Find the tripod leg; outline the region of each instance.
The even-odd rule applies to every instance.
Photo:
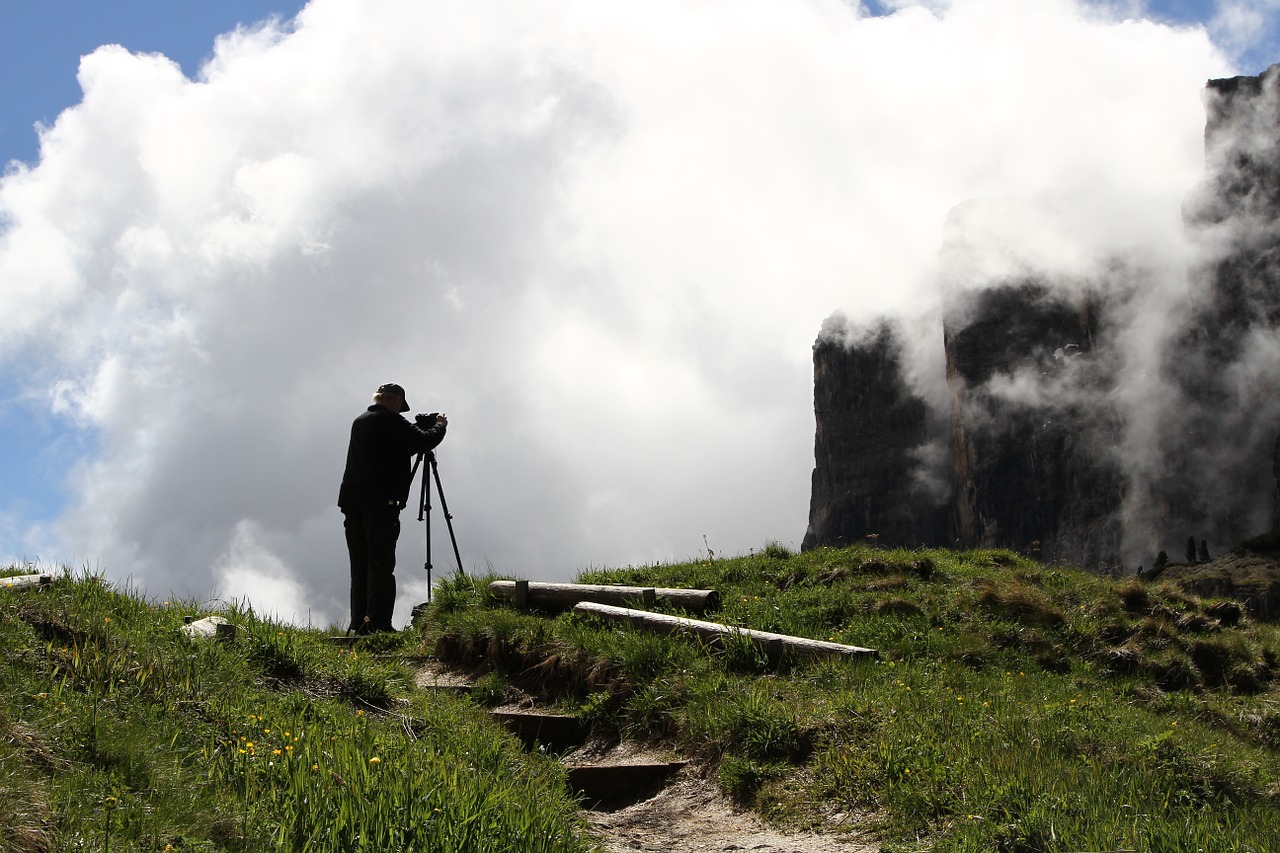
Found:
[[[432,598],[431,525],[430,518],[430,493],[425,465],[420,490],[419,513],[418,519],[425,522],[425,558],[424,567],[427,579],[427,602],[431,603]],[[413,470],[417,472],[418,464],[425,456],[429,456],[432,466],[434,466],[434,454],[426,454],[419,454]]]
[[[437,464],[433,454],[430,460],[432,470],[451,541],[458,571],[463,576],[467,575],[463,568],[452,523],[452,516],[449,511],[442,487]]]

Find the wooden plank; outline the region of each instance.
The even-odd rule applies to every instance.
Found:
[[[580,798],[584,809],[613,809],[639,801],[657,793],[669,779],[687,765],[685,761],[566,766],[567,781],[571,791]]]
[[[528,749],[540,744],[555,753],[580,744],[586,735],[586,727],[578,716],[535,712],[522,712],[494,710],[490,712],[492,718],[500,723],[523,742]]]
[[[709,639],[721,639],[735,635],[744,637],[763,647],[772,654],[785,650],[807,656],[825,656],[848,657],[877,656],[877,652],[872,649],[750,629],[591,602],[581,602],[573,608],[574,612],[626,623],[636,627],[661,633],[691,633]]]
[[[362,637],[354,634],[349,634],[345,635],[329,635],[323,639],[330,644],[341,646],[353,646]]]
[[[568,610],[580,602],[587,601],[621,606],[631,602],[650,608],[660,599],[692,612],[704,612],[718,610],[721,603],[719,593],[714,590],[639,587],[618,585],[602,585],[516,581],[492,581],[489,587],[495,596],[513,600],[521,608],[529,607],[552,610]]]

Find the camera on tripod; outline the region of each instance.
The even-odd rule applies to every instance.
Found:
[[[428,604],[432,597],[432,563],[431,558],[432,544],[430,515],[431,505],[429,480],[434,479],[456,560],[459,574],[465,575],[452,523],[452,516],[448,508],[440,478],[436,457],[433,451],[429,450],[417,454],[410,472],[409,482],[412,483],[421,466],[423,470],[419,503],[418,521],[425,521],[426,555],[424,566],[427,577]],[[437,424],[442,418],[440,413],[416,414],[415,421],[420,428],[426,429]]]
[[[420,427],[425,428],[429,428],[433,426],[438,422],[440,415],[437,411],[432,413],[424,414],[422,413],[415,415],[415,423]]]

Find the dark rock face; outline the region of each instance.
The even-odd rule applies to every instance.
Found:
[[[1206,90],[1206,179],[1183,207],[1188,234],[1198,251],[1187,275],[1189,293],[1149,372],[1139,372],[1126,362],[1136,286],[1121,262],[1099,265],[1096,281],[1071,281],[1030,270],[1016,275],[983,273],[973,247],[944,246],[942,256],[954,279],[939,335],[945,358],[947,391],[926,395],[906,382],[904,339],[892,323],[852,331],[843,319],[831,319],[815,347],[816,464],[805,548],[861,541],[875,533],[882,544],[1009,548],[1043,559],[1114,571],[1152,559],[1159,549],[1177,554],[1190,536],[1216,553],[1279,524],[1280,426],[1280,64],[1258,77],[1210,81]]]
[[[890,546],[911,547],[937,543],[946,534],[940,502],[914,472],[918,469],[918,452],[928,444],[933,426],[925,401],[911,392],[903,372],[901,345],[892,325],[882,322],[851,341],[843,317],[830,318],[814,349],[816,432],[816,454],[829,462],[813,471],[810,522],[801,548],[854,544],[869,539]]]
[[[1096,300],[1089,297],[1073,298],[1053,294],[1044,283],[1024,283],[975,292],[961,322],[949,320],[944,329],[947,376],[952,399],[953,466],[956,485],[952,532],[955,543],[963,547],[1010,548],[1043,559],[1102,565],[1119,564],[1122,471],[1114,455],[1120,427],[1115,412],[1099,403],[1114,380],[1111,368],[1093,344],[1100,333]]]
[[[1272,464],[1278,450],[1276,430],[1280,423],[1280,396],[1277,391],[1280,363],[1276,348],[1280,326],[1280,65],[1259,76],[1209,81],[1206,91],[1206,179],[1183,209],[1189,233],[1202,249],[1201,259],[1189,269],[1190,313],[1171,342],[1163,372],[1179,396],[1167,419],[1160,450],[1170,464],[1155,489],[1166,507],[1159,535],[1165,542],[1192,534],[1230,545],[1275,524],[1276,475]]]
[[[1271,526],[1272,530],[1280,529],[1280,434],[1278,434],[1275,446],[1273,451],[1272,468],[1273,476],[1276,484],[1273,490],[1273,506]]]

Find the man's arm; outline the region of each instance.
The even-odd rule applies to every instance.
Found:
[[[401,417],[395,418],[402,426],[397,429],[402,442],[411,453],[424,453],[430,451],[440,444],[445,436],[447,425],[447,417],[438,414],[433,424],[425,425],[426,417],[419,416],[421,420],[409,421]]]

